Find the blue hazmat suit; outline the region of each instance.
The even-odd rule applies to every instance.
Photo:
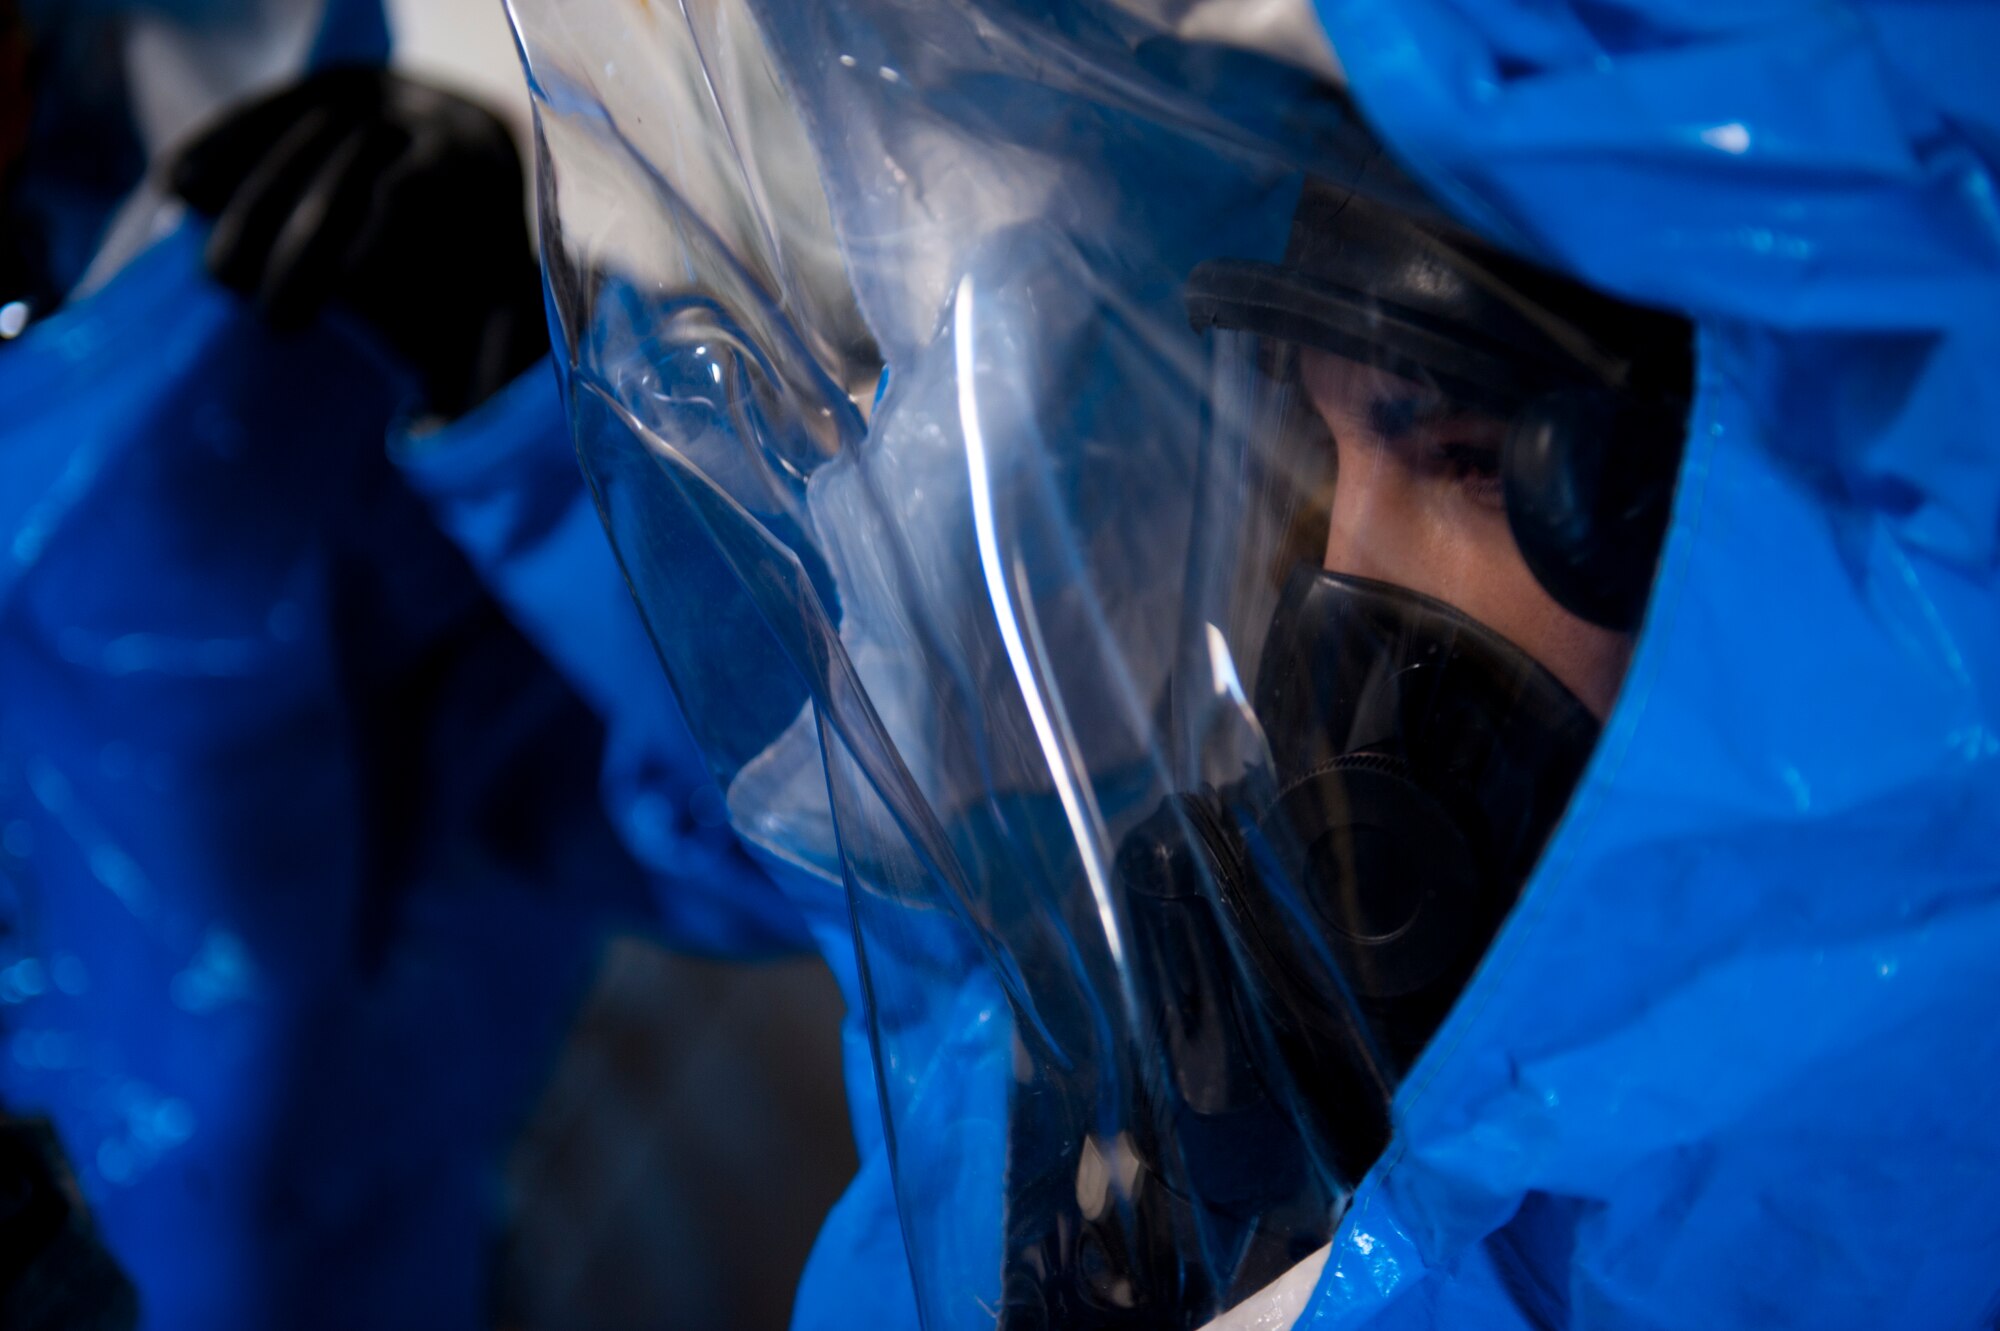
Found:
[[[2000,330],[1992,195],[2000,104],[1966,62],[2000,32],[1978,7],[1776,5],[1705,16],[1666,5],[1529,14],[1508,8],[1324,3],[1320,11],[1361,98],[1419,175],[1469,219],[1612,290],[1689,310],[1700,322],[1698,394],[1673,526],[1639,657],[1597,759],[1520,912],[1399,1102],[1399,1143],[1355,1200],[1310,1313],[1312,1327],[1721,1325],[1978,1326],[1994,1316],[2000,1208],[1962,1181],[1992,1160],[1992,1040],[1975,1016],[1993,994],[1982,942],[1994,928],[1996,780],[1996,405],[1989,366]]]
[[[52,1117],[104,1240],[135,1280],[146,1327],[481,1326],[487,1314],[499,1167],[611,930],[661,931],[691,949],[755,954],[795,949],[800,926],[735,840],[654,663],[583,490],[546,363],[446,427],[414,427],[415,380],[360,322],[333,310],[302,331],[279,334],[202,272],[203,225],[187,220],[112,277],[0,348],[0,531],[0,922],[0,1105]],[[325,17],[315,59],[382,59],[388,36],[375,4],[334,4]],[[73,249],[93,243],[109,207],[77,214]]]
[[[1393,1138],[1347,1194],[1298,1327],[1990,1326],[2000,1305],[1993,1034],[2000,771],[1996,352],[2000,352],[2000,103],[1979,65],[2000,31],[1981,7],[1452,3],[1321,0],[1317,10],[1358,104],[1400,163],[1460,222],[1517,254],[1694,322],[1695,375],[1671,524],[1629,670],[1562,820],[1474,974],[1393,1096]],[[1143,468],[1094,495],[1064,444],[1092,402],[1139,448],[1176,385],[1184,331],[1141,246],[1279,245],[1294,194],[1268,185],[1279,234],[1255,239],[1256,207],[1203,213],[1206,198],[1262,200],[1249,141],[1295,144],[1241,84],[1213,87],[1213,120],[1185,108],[1200,78],[1125,8],[997,3],[940,13],[858,2],[807,16],[752,2],[666,21],[521,4],[514,11],[550,157],[548,257],[576,438],[615,547],[747,838],[851,894],[859,969],[846,936],[823,942],[853,1006],[854,1085],[877,1088],[887,1133],[862,1132],[863,1170],[824,1230],[798,1299],[798,1327],[992,1325],[1002,1293],[1001,1203],[1020,1164],[1004,1120],[1039,1073],[1027,1057],[1047,1005],[1023,959],[1039,886],[1083,872],[1096,820],[1123,817],[1111,778],[1062,779],[1124,706],[1143,735],[1159,690],[1113,597],[1092,600],[1117,552],[1179,568],[1156,547],[1090,544],[1153,500]],[[1155,393],[1092,398],[1093,338],[1129,325]],[[1021,754],[988,718],[1019,694],[1045,748]],[[571,179],[624,192],[631,215],[564,211]],[[1058,773],[1043,805],[1018,803],[1020,764]],[[1036,356],[1052,327],[1071,356]],[[785,191],[806,170],[824,193]]]

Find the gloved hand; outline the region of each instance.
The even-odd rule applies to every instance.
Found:
[[[17,1119],[0,1110],[0,1325],[18,1331],[131,1331],[139,1319],[136,1296],[130,1282],[98,1240],[50,1124],[44,1119]]]
[[[430,412],[450,418],[469,410],[538,358],[548,347],[540,283],[524,216],[524,179],[516,146],[504,123],[476,103],[382,69],[349,67],[326,70],[230,114],[183,151],[171,170],[170,187],[198,211],[215,218],[205,260],[214,278],[254,299],[275,326],[298,327],[333,300],[361,315],[421,373]]]

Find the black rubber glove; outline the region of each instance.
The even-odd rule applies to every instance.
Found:
[[[214,278],[254,299],[276,327],[298,327],[333,300],[361,315],[421,373],[429,411],[450,418],[472,408],[539,357],[548,347],[540,284],[524,214],[524,178],[516,145],[504,124],[481,105],[378,68],[332,68],[232,113],[185,149],[172,168],[171,188],[197,210],[215,219],[205,258]]]
[[[51,1127],[44,1119],[17,1119],[0,1112],[0,1326],[13,1331],[129,1331],[137,1324],[138,1308],[134,1289],[97,1237]]]

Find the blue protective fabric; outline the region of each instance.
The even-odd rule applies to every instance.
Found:
[[[331,318],[308,333],[276,337],[201,272],[199,231],[184,229],[104,286],[0,349],[0,812],[0,1107],[52,1115],[109,1245],[139,1286],[147,1328],[485,1326],[500,1162],[610,929],[643,927],[701,951],[760,954],[800,947],[804,928],[729,832],[589,508],[549,368],[541,364],[469,417],[414,439],[399,421],[416,385],[359,330]],[[311,60],[380,61],[389,38],[376,0],[331,0]],[[53,221],[72,281],[128,179],[120,178]]]
[[[1320,10],[1364,108],[1411,167],[1470,221],[1612,290],[1691,311],[1702,321],[1698,398],[1673,530],[1642,645],[1593,768],[1507,930],[1397,1100],[1397,1141],[1356,1196],[1305,1324],[1315,1328],[1985,1327],[2000,1310],[2000,1035],[1990,1017],[2000,997],[2000,592],[2000,211],[2000,97],[1988,68],[2000,25],[1991,5],[1497,3],[1490,0],[1320,0]]]
[[[391,50],[392,36],[382,0],[328,0],[308,59],[315,68],[345,63],[379,64],[387,60]]]
[[[201,233],[184,228],[0,354],[0,768],[0,1105],[53,1116],[108,1243],[138,1283],[148,1328],[483,1326],[497,1166],[609,929],[645,920],[649,882],[597,805],[600,734],[588,708],[509,623],[386,457],[382,441],[412,384],[356,331],[334,320],[279,338],[200,271]]]
[[[546,364],[536,367],[449,429],[392,440],[391,457],[509,614],[608,726],[601,793],[626,845],[650,873],[661,930],[681,948],[735,957],[800,950],[812,944],[800,915],[730,831],[721,792],[708,773],[679,712],[607,541],[578,468],[555,378]]]

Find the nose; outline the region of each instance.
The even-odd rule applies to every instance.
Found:
[[[1409,476],[1380,450],[1337,443],[1338,467],[1323,565],[1328,570],[1390,582],[1407,581],[1407,536],[1414,532],[1418,517],[1413,508],[1415,500]]]

